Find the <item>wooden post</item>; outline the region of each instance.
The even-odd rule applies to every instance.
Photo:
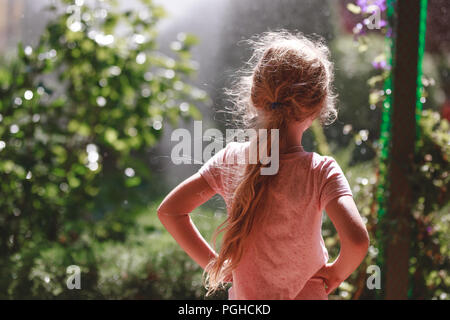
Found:
[[[409,180],[409,175],[412,171],[416,132],[416,97],[418,66],[419,31],[421,7],[421,0],[397,0],[397,14],[396,37],[393,77],[393,94],[391,142],[389,173],[389,194],[387,202],[386,224],[385,261],[384,271],[385,275],[385,282],[384,295],[385,299],[407,299],[409,283],[409,265],[411,240],[412,207],[413,201],[411,184]]]

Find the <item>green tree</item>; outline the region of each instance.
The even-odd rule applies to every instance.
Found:
[[[205,98],[203,93],[185,82],[194,70],[189,51],[196,42],[195,36],[181,34],[172,45],[173,53],[171,57],[160,52],[157,47],[155,26],[164,15],[164,11],[149,0],[140,0],[140,10],[121,12],[113,1],[103,3],[101,7],[87,5],[80,1],[61,0],[47,8],[55,17],[48,23],[36,47],[18,45],[17,58],[2,63],[0,67],[0,239],[1,267],[6,268],[10,256],[28,244],[43,241],[57,241],[66,244],[77,240],[81,231],[99,218],[94,209],[101,198],[113,208],[124,200],[126,188],[133,188],[150,179],[151,173],[143,159],[144,152],[156,144],[161,135],[163,125],[167,120],[175,126],[180,118],[198,117],[199,113],[192,103]]]

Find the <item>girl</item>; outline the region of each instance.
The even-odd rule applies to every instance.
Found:
[[[321,40],[311,40],[302,35],[280,31],[265,33],[253,42],[254,53],[249,62],[249,67],[230,92],[237,111],[246,124],[258,129],[277,129],[279,140],[271,134],[272,130],[267,130],[267,136],[253,138],[244,143],[232,142],[206,162],[199,171],[176,187],[164,200],[158,209],[158,217],[179,244],[205,271],[208,295],[229,282],[233,283],[228,292],[230,299],[327,299],[328,295],[357,268],[366,254],[369,243],[368,233],[353,200],[351,191],[343,172],[333,158],[303,151],[301,144],[303,134],[317,117],[324,123],[332,123],[337,115],[332,84],[333,74],[328,50]],[[191,211],[208,200],[217,193],[223,197],[227,206],[227,218],[216,230],[214,242],[218,234],[224,232],[219,253],[213,250],[199,233],[189,216]],[[324,208],[338,231],[341,244],[339,257],[332,263],[328,263],[328,254],[321,235],[322,212]],[[279,154],[278,172],[274,175],[263,175],[260,170],[269,165],[258,155],[256,163],[248,161],[250,152],[256,146],[264,149],[268,155],[275,144],[278,148]],[[244,155],[247,161],[243,164],[234,160]]]

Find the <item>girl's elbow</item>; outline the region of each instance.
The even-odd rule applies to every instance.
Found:
[[[368,249],[370,244],[370,238],[367,230],[365,227],[361,229],[357,236],[356,236],[352,239],[353,245],[362,251],[367,252]]]
[[[163,203],[161,203],[158,207],[156,211],[158,216],[162,213],[162,207]]]
[[[157,211],[157,215],[160,222],[166,229],[167,227],[170,222],[169,218],[171,217],[158,208]]]
[[[370,242],[369,234],[368,234],[367,230],[364,225],[363,227],[353,228],[355,229],[351,230],[343,240],[344,241],[351,247],[355,250],[367,252]]]
[[[163,221],[165,216],[166,216],[164,209],[163,203],[161,203],[157,209],[157,215],[159,219],[162,222]]]

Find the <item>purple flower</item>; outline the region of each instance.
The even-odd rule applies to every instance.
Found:
[[[358,35],[362,33],[364,29],[363,28],[363,24],[359,23],[353,28],[353,33],[356,35]]]
[[[372,62],[372,66],[376,69],[386,69],[387,65],[386,61],[382,60],[384,61],[374,61]]]
[[[357,0],[356,4],[362,9],[362,12],[366,13],[370,13],[369,7],[374,5],[377,6],[380,10],[381,11],[385,11],[386,9],[386,0]]]

